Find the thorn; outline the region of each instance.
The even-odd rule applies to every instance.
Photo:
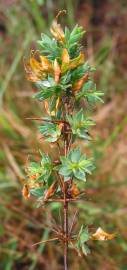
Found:
[[[57,238],[54,238],[46,240],[41,241],[34,244],[31,246],[34,246],[45,243],[53,241],[58,240],[58,236]]]

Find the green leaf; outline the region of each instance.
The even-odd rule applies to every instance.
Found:
[[[87,99],[89,103],[102,102],[103,104],[103,100],[101,98],[104,94],[103,92],[99,91],[96,90],[96,86],[95,84],[94,86],[92,81],[87,81],[89,82],[85,83],[83,87],[79,93],[77,94],[76,99],[78,100],[83,97]]]
[[[83,97],[85,97],[88,91],[91,90],[92,86],[93,88],[93,81],[89,80],[88,82],[84,84],[84,85],[79,93],[77,93],[76,98],[78,100]]]
[[[70,31],[67,26],[66,28],[65,26],[65,37],[66,41],[68,41],[70,37]]]
[[[67,176],[71,176],[71,172],[72,174],[71,169],[68,169],[67,166],[66,167],[62,167],[59,169],[59,173],[62,175],[66,177]]]
[[[29,176],[35,175],[35,180],[33,180],[39,183],[44,182],[48,182],[48,178],[49,178],[53,170],[53,165],[51,160],[49,156],[43,153],[41,153],[42,157],[41,161],[37,163],[38,162],[30,162],[30,164],[27,169],[28,175]],[[31,177],[30,179],[27,181],[31,181]],[[37,177],[36,175],[37,173]]]
[[[90,120],[92,119],[86,118],[84,116],[82,108],[78,113],[72,116],[68,115],[67,114],[67,119],[71,127],[73,135],[75,135],[80,138],[82,139],[83,138],[88,140],[90,139],[90,135],[88,134],[88,130],[91,126],[95,125],[94,121]]]
[[[85,229],[83,225],[82,225],[79,232],[76,244],[76,248],[79,250],[81,249],[84,255],[88,255],[90,253],[90,249],[89,248],[86,244],[86,242],[90,239],[90,235],[87,226]]]
[[[71,81],[71,72],[70,71],[66,71],[68,72],[63,75],[62,76],[60,82],[64,87],[66,85],[69,84],[69,87],[72,86]]]
[[[76,148],[75,151],[70,152],[70,158],[73,163],[75,163],[79,161],[81,154],[80,148]]]
[[[61,134],[61,130],[58,125],[59,124],[44,122],[40,127],[39,125],[39,130],[41,134],[45,137],[46,141],[50,142],[54,142],[58,140],[60,138]]]
[[[88,231],[88,230],[87,226],[85,229],[83,229],[80,235],[80,239],[81,243],[82,244],[86,242],[90,239],[90,235]]]
[[[75,170],[74,174],[75,178],[76,178],[85,182],[86,181],[85,172],[80,170]]]
[[[99,102],[104,103],[104,102],[101,98],[102,95],[103,97],[104,93],[97,91],[94,92],[90,93],[86,94],[86,95],[88,102],[92,103]]]
[[[42,90],[39,92],[33,95],[33,98],[35,98],[41,101],[52,97],[55,95],[55,96],[59,96],[60,94],[63,90],[62,86],[60,85],[56,85],[49,87],[45,87],[43,86]]]
[[[44,187],[39,187],[41,188],[32,188],[30,191],[30,193],[34,196],[38,197],[42,197],[44,193],[45,189]]]
[[[87,73],[91,71],[91,68],[88,62],[86,62],[82,65],[81,65],[72,71],[71,76],[73,83],[81,78]]]
[[[39,40],[38,43],[40,45],[41,53],[46,56],[48,56],[46,57],[50,60],[55,60],[55,58],[59,58],[61,55],[61,48],[62,47],[58,46],[58,44],[56,40],[51,38],[45,34],[41,34],[43,35],[41,36],[42,40]]]
[[[90,255],[90,250],[88,246],[85,244],[82,245],[82,250],[83,254],[87,256],[89,253]]]
[[[49,109],[51,113],[56,107],[56,105],[58,98],[56,95],[55,98],[54,96],[52,100],[49,100]]]
[[[87,256],[90,252],[90,250],[88,246],[86,244],[89,239],[90,239],[90,235],[87,226],[84,230],[84,226],[82,225],[79,232],[76,244],[76,248],[80,251],[80,249],[82,250],[83,254]]]
[[[73,29],[70,35],[70,39],[68,41],[69,45],[73,44],[72,45],[75,43],[78,43],[81,39],[83,36],[85,32],[82,27],[81,27],[77,25],[73,28]]]
[[[91,89],[93,85],[93,81],[90,80],[86,83],[85,83],[82,89],[83,92],[85,92]]]
[[[81,27],[77,25],[76,25],[72,31],[70,34],[70,32],[67,27],[66,29],[65,27],[65,41],[64,46],[68,49],[70,57],[73,58],[77,57],[79,53],[80,49],[80,45],[79,43],[85,32],[82,27]]]
[[[29,175],[33,175],[34,174],[42,172],[41,171],[41,167],[39,163],[35,162],[30,162],[30,164],[27,169],[28,169],[28,171]]]

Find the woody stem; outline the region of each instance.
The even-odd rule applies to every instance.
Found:
[[[64,242],[64,270],[67,270],[68,268],[68,203],[65,198],[64,209],[64,239],[65,237]]]
[[[64,232],[64,270],[68,270],[68,208],[69,202],[67,197],[68,187],[68,183],[64,181],[64,178],[63,181],[64,189],[63,187],[64,203],[63,209],[64,215],[64,222],[63,226]],[[68,153],[69,149],[71,145],[70,134],[68,131],[68,124],[69,124],[66,120],[66,115],[69,114],[69,99],[66,95],[64,98],[63,96],[63,116],[64,120],[63,121],[64,125],[63,129],[64,145],[64,156],[66,157]]]
[[[64,270],[67,270],[68,268],[68,202],[66,197],[67,189],[67,184],[68,183],[64,182]],[[66,135],[66,128],[64,128],[64,136],[65,134],[64,141],[64,155],[67,156],[68,146],[68,135]]]

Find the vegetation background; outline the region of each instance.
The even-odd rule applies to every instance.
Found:
[[[93,141],[87,149],[95,158],[97,168],[87,184],[87,201],[78,204],[79,210],[78,220],[79,226],[83,223],[88,224],[95,230],[99,225],[108,232],[117,231],[117,236],[115,240],[107,242],[94,242],[91,247],[91,256],[78,258],[72,250],[69,255],[70,270],[119,270],[127,270],[127,164],[127,78],[126,74],[127,70],[127,1],[121,0],[117,1],[113,0],[58,0],[0,0],[0,62],[1,66],[0,77],[0,188],[0,270],[41,270],[63,270],[63,251],[61,246],[51,243],[47,245],[32,246],[32,244],[41,240],[48,239],[50,232],[49,226],[45,228],[45,222],[50,225],[51,210],[58,223],[58,204],[53,204],[45,209],[35,209],[34,203],[24,201],[21,194],[22,184],[20,179],[25,178],[24,165],[27,160],[28,155],[38,155],[38,148],[49,151],[55,156],[55,147],[51,148],[41,140],[37,130],[36,123],[28,121],[26,117],[41,116],[44,109],[30,97],[35,91],[26,79],[23,64],[23,57],[28,55],[31,49],[36,48],[36,40],[40,38],[41,32],[48,32],[52,20],[59,9],[67,9],[67,15],[61,21],[71,28],[77,23],[83,26],[87,32],[82,43],[85,49],[86,56],[92,65],[96,66],[97,70],[95,77],[97,89],[105,91],[104,103],[90,110],[97,124],[92,131]]]

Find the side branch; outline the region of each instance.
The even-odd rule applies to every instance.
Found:
[[[46,122],[53,123],[57,123],[55,124],[59,123],[57,124],[62,123],[70,126],[69,122],[65,121],[66,120],[62,120],[54,119],[56,120],[50,119],[52,120],[43,118],[35,117],[28,117],[25,119],[30,120],[34,120]]]

